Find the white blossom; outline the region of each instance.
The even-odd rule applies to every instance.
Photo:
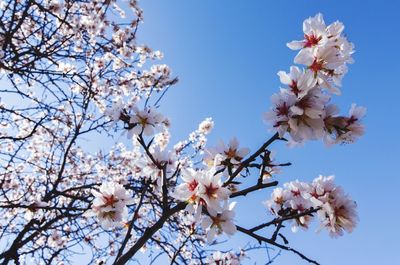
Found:
[[[133,124],[133,128],[129,130],[129,136],[134,135],[132,134],[138,135],[142,133],[147,136],[151,136],[158,130],[162,129],[164,118],[162,114],[158,113],[155,109],[150,107],[143,110],[139,110],[138,108],[134,108],[134,115],[130,118],[129,123]]]
[[[96,216],[103,228],[107,229],[111,227],[117,226],[121,226],[121,222],[127,218],[128,211],[126,206],[133,203],[132,195],[121,185],[113,182],[106,182],[101,185],[98,191],[92,189],[92,193],[95,198],[93,201],[91,210],[88,211],[84,214],[88,217],[92,216]]]
[[[270,199],[264,202],[266,206],[275,216],[284,217],[299,213],[298,217],[293,218],[292,230],[295,232],[300,228],[307,229],[311,221],[313,216],[306,214],[301,214],[308,211],[312,211],[316,212],[321,223],[321,229],[326,228],[331,236],[335,237],[343,235],[343,231],[351,233],[357,223],[358,219],[356,208],[356,203],[347,196],[340,187],[335,185],[333,176],[324,177],[324,175],[314,179],[312,183],[308,183],[296,181],[289,182],[284,184],[284,188],[275,188]]]
[[[216,147],[212,148],[208,148],[206,151],[207,155],[204,159],[207,165],[212,166],[220,167],[234,165],[238,165],[243,159],[250,151],[250,149],[245,147],[239,147],[239,142],[237,138],[233,137],[227,145],[222,141],[219,141]]]
[[[234,201],[230,204],[225,204],[220,213],[212,209],[209,210],[209,215],[204,215],[201,224],[203,229],[207,230],[207,240],[210,244],[213,240],[216,234],[220,234],[223,232],[229,235],[233,235],[237,230],[236,226],[233,219],[235,217],[235,213],[233,210],[236,204]]]

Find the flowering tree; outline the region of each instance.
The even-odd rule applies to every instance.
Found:
[[[138,260],[138,255],[147,255],[151,264],[163,258],[174,264],[240,264],[252,249],[270,247],[293,252],[310,263],[319,264],[291,246],[281,230],[289,223],[293,230],[306,229],[314,218],[334,237],[353,230],[357,221],[356,205],[342,189],[335,185],[333,177],[318,176],[312,183],[293,181],[273,190],[270,198],[265,198],[266,215],[258,217],[261,223],[253,227],[244,227],[235,220],[235,198],[244,196],[251,201],[251,193],[276,186],[275,173],[291,163],[276,163],[269,148],[272,143],[281,142],[293,146],[312,140],[322,139],[327,145],[350,143],[363,134],[364,127],[359,121],[365,113],[365,108],[352,105],[348,116],[341,116],[337,107],[330,102],[331,96],[340,94],[340,82],[352,60],[353,46],[343,35],[344,24],[336,21],[327,27],[321,14],[306,19],[303,24],[304,40],[289,42],[288,48],[299,51],[289,72],[277,72],[283,87],[272,98],[272,108],[264,115],[274,133],[256,151],[241,147],[236,137],[213,148],[206,148],[207,137],[214,125],[211,118],[206,118],[188,138],[175,144],[170,144],[170,121],[158,109],[168,89],[177,82],[166,64],[154,64],[163,54],[137,42],[136,33],[143,16],[135,0],[120,3],[114,0],[65,0],[21,0],[17,1],[0,1],[0,62],[1,78],[5,84],[1,87],[0,122],[0,263],[5,264],[60,264],[73,263],[77,253],[84,253],[90,264],[124,264]],[[220,243],[226,237],[237,233],[247,234],[251,244],[236,252],[223,249]],[[128,139],[123,145],[115,140],[122,132]],[[111,146],[106,152],[95,144],[100,141]]]

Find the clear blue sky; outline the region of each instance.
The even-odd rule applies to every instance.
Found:
[[[314,233],[315,226],[309,231],[293,234],[287,230],[288,237],[292,245],[311,257],[326,265],[347,264],[400,264],[399,192],[400,178],[397,167],[399,160],[399,117],[398,102],[400,98],[400,53],[399,48],[400,38],[399,21],[400,1],[313,1],[309,0],[251,1],[208,0],[198,1],[169,0],[165,1],[146,0],[141,2],[146,20],[139,31],[139,41],[165,52],[164,62],[171,66],[181,81],[169,92],[161,107],[172,120],[174,139],[183,139],[203,118],[212,116],[217,124],[208,144],[214,145],[218,139],[228,139],[232,136],[237,136],[243,144],[254,149],[270,135],[260,117],[270,106],[269,96],[278,90],[279,82],[276,71],[288,69],[296,53],[285,47],[286,42],[302,38],[302,20],[319,12],[324,14],[327,24],[338,19],[345,23],[347,36],[356,46],[355,61],[344,80],[341,97],[334,97],[335,101],[346,114],[352,102],[368,107],[368,112],[365,121],[367,128],[366,135],[354,145],[338,146],[328,149],[320,142],[307,143],[303,148],[289,149],[282,145],[273,145],[281,162],[291,161],[293,165],[277,177],[282,182],[298,178],[302,180],[311,180],[319,174],[335,174],[337,182],[345,188],[357,202],[359,206],[360,223],[354,232],[338,239],[330,239],[326,232]],[[264,220],[267,216],[261,202],[269,196],[270,192],[262,192],[248,197],[250,204],[239,205],[238,223],[249,226]],[[275,264],[306,264],[294,255],[286,252]],[[232,238],[232,248],[244,241],[242,236]],[[257,260],[264,260],[260,255]]]

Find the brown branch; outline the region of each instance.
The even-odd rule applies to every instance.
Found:
[[[320,211],[320,207],[316,208],[312,208],[308,210],[297,214],[276,218],[269,222],[261,224],[250,229],[250,231],[254,232],[269,226],[275,224],[281,223],[285,221],[290,220],[304,216],[309,215],[318,211],[319,209]]]
[[[140,250],[147,241],[160,229],[161,229],[165,222],[174,214],[184,209],[186,205],[186,203],[182,202],[180,203],[174,207],[164,212],[163,213],[159,220],[151,227],[147,228],[143,234],[138,240],[134,246],[133,246],[123,255],[116,261],[112,264],[117,265],[121,265],[125,264],[134,256],[136,252]]]
[[[225,186],[229,185],[238,174],[252,162],[260,155],[265,151],[267,147],[275,141],[276,140],[281,139],[283,138],[280,138],[278,133],[276,133],[268,140],[255,152],[249,157],[241,163],[237,169],[231,174],[230,175],[229,179],[224,183],[224,187]]]
[[[292,252],[296,254],[302,258],[310,263],[318,265],[320,264],[318,262],[307,257],[305,255],[298,251],[288,246],[282,245],[272,240],[254,233],[251,231],[240,226],[237,226],[237,230],[245,234],[246,234],[255,239],[259,242],[261,243],[262,242],[268,243],[281,249]]]
[[[249,193],[262,189],[269,187],[277,186],[278,185],[278,181],[273,181],[273,182],[261,184],[257,184],[248,188],[242,190],[237,192],[232,193],[230,196],[230,198],[232,198],[240,196],[245,196]]]
[[[150,182],[147,182],[143,188],[141,196],[138,204],[136,208],[131,221],[129,224],[128,230],[126,233],[124,240],[121,245],[116,256],[115,261],[117,261],[122,254],[128,242],[131,237],[131,233],[134,225],[134,223],[138,217],[140,208],[142,207],[144,198],[148,188],[150,184]]]

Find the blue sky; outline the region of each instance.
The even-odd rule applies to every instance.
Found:
[[[325,265],[335,264],[396,264],[400,263],[399,245],[400,229],[397,224],[400,214],[398,209],[400,177],[397,169],[399,144],[399,114],[397,101],[400,97],[400,84],[399,49],[400,35],[398,19],[400,1],[313,1],[309,0],[251,1],[206,0],[200,1],[162,1],[148,0],[140,2],[146,19],[139,32],[139,41],[164,52],[166,62],[181,81],[170,90],[162,105],[162,110],[171,118],[173,139],[183,139],[203,119],[210,116],[214,118],[216,126],[209,140],[209,145],[215,144],[218,139],[228,140],[231,136],[237,136],[242,144],[254,149],[271,135],[260,117],[270,106],[270,96],[279,89],[279,81],[276,73],[280,70],[288,70],[296,53],[288,49],[285,43],[302,37],[302,20],[319,12],[323,13],[327,24],[340,19],[346,26],[345,32],[356,47],[355,60],[343,82],[342,96],[332,99],[341,107],[342,113],[347,113],[352,102],[368,107],[365,123],[367,128],[366,135],[353,145],[326,148],[321,142],[309,142],[303,148],[290,149],[281,144],[275,144],[272,148],[278,152],[277,158],[283,162],[291,161],[294,165],[276,177],[282,183],[293,179],[310,180],[320,174],[336,176],[336,180],[358,202],[360,223],[354,232],[338,239],[330,239],[326,232],[314,233],[315,227],[306,232],[292,233],[287,230],[288,239],[293,246]],[[238,223],[250,226],[269,218],[260,202],[271,196],[269,191],[255,194],[239,204]],[[275,264],[306,264],[296,256],[289,253],[284,253]],[[233,249],[246,239],[236,235],[231,241]],[[264,257],[260,255],[253,260],[263,261]]]

